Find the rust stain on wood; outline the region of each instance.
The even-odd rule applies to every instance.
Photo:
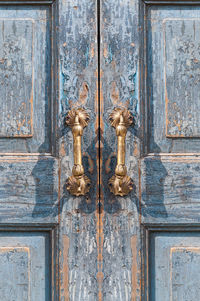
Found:
[[[63,276],[63,278],[61,282],[61,298],[66,301],[69,301],[69,289],[68,291],[69,283],[69,274],[68,263],[68,259],[69,241],[69,237],[65,235],[64,234],[62,238],[63,240],[63,251],[62,249],[63,264],[61,272]]]
[[[119,90],[115,82],[112,82],[111,87],[110,95],[113,105],[116,105],[120,103]]]
[[[134,301],[136,300],[137,292],[137,236],[135,235],[131,237],[131,243],[132,259],[132,273],[131,277],[132,283],[132,289],[131,300]]]
[[[78,104],[83,106],[84,104],[85,106],[88,97],[89,89],[87,83],[84,82],[82,85],[81,89],[80,90],[79,99]]]

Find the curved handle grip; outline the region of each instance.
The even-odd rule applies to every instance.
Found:
[[[72,176],[69,177],[66,184],[67,185],[67,189],[71,194],[76,196],[85,195],[90,189],[90,181],[88,177],[84,174],[84,168],[82,164],[81,138],[83,134],[83,129],[88,125],[89,121],[89,114],[82,108],[76,108],[78,109],[73,109],[67,113],[66,120],[65,119],[66,125],[67,125],[71,127],[73,136],[73,143],[74,165],[72,171]]]
[[[115,195],[125,196],[126,195],[133,189],[133,181],[127,174],[127,169],[125,165],[125,141],[127,130],[129,126],[134,124],[134,119],[131,113],[125,108],[121,108],[117,107],[119,108],[114,108],[113,112],[109,115],[109,120],[112,126],[116,129],[116,133],[118,141],[117,158],[117,164],[115,170],[115,174],[109,181],[109,187],[111,192]]]

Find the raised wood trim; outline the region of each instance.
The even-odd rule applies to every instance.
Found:
[[[200,1],[198,0],[189,0],[191,1],[185,0],[186,1],[180,0],[181,1],[177,0],[142,0],[145,4],[158,5],[199,5],[200,3]]]
[[[32,0],[28,1],[24,0],[12,0],[8,1],[0,0],[0,5],[23,5],[21,4],[26,5],[41,4],[45,5],[44,4],[52,4],[56,1],[52,0]]]
[[[198,153],[150,153],[141,158],[142,160],[147,159],[155,159],[172,161],[176,160],[181,161],[189,160],[194,161],[200,161],[200,154]]]

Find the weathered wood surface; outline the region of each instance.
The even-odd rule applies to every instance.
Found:
[[[58,223],[58,161],[52,157],[36,155],[32,156],[9,155],[5,156],[1,155],[0,160],[0,223],[14,223],[18,222],[21,223],[25,222],[30,223]]]
[[[97,9],[95,0],[71,0],[69,1],[58,1],[59,17],[58,21],[59,27],[57,34],[59,49],[59,94],[60,108],[59,112],[60,120],[60,154],[61,160],[60,183],[60,267],[60,283],[61,287],[60,296],[61,300],[86,301],[91,301],[98,300],[97,248],[98,240],[97,233],[99,216],[96,207],[98,202],[97,155],[98,141],[97,137],[98,131],[97,65]],[[65,182],[71,174],[73,163],[73,155],[72,148],[73,146],[71,128],[64,128],[64,118],[67,111],[76,106],[84,106],[90,115],[90,121],[88,126],[84,129],[82,141],[82,150],[84,154],[83,163],[86,175],[91,179],[91,189],[88,195],[81,197],[72,197],[66,190]]]
[[[199,165],[200,160],[199,156],[178,154],[173,156],[161,154],[158,156],[150,156],[143,159],[141,165],[142,174],[141,172],[142,210],[142,221],[145,223],[170,223],[168,222],[176,223],[193,222],[198,223],[200,219],[200,196],[199,173],[200,166]]]
[[[50,8],[46,6],[39,6],[35,7],[23,6],[9,6],[8,10],[6,6],[1,6],[0,11],[0,26],[1,30],[0,41],[0,91],[1,89],[0,100],[1,113],[0,122],[0,152],[21,152],[28,153],[43,152],[51,153],[51,136],[52,130],[51,109],[51,34],[51,23]]]
[[[51,113],[52,109],[51,88],[53,81],[53,76],[51,72],[52,57],[51,48],[51,8],[47,6],[41,6],[21,5],[17,6],[13,5],[0,7],[0,49],[0,83],[1,89],[0,103],[1,108],[0,127],[0,221],[1,232],[0,237],[0,252],[1,262],[0,285],[0,297],[4,300],[56,300],[58,292],[54,293],[54,280],[51,281],[51,270],[55,270],[56,263],[53,252],[58,249],[53,244],[52,236],[49,232],[58,222],[59,178],[59,163],[57,158],[53,157],[55,146],[53,135],[54,131],[54,121],[56,114],[52,117]],[[38,225],[42,225],[47,232],[42,232]],[[4,229],[14,230],[14,232],[8,232]]]
[[[142,104],[144,115],[142,119],[142,134],[143,153],[140,161],[141,173],[141,221],[145,228],[160,227],[155,233],[142,236],[143,254],[143,273],[144,279],[142,283],[143,290],[142,295],[143,300],[192,300],[200,298],[200,291],[194,275],[198,275],[197,271],[199,263],[199,228],[197,228],[200,218],[199,214],[200,188],[199,167],[200,169],[199,151],[200,143],[198,131],[199,91],[198,87],[199,83],[199,38],[198,24],[200,17],[199,6],[179,6],[179,1],[174,1],[175,6],[152,5],[143,10],[143,29],[144,33],[143,42],[145,47],[142,55],[143,60],[141,65],[143,73],[141,84],[144,89],[144,94]],[[188,231],[188,226],[192,227]]]
[[[2,110],[0,135],[5,136],[0,138],[0,226],[16,225],[12,241],[7,232],[2,235],[6,248],[26,248],[36,243],[33,228],[25,235],[20,232],[28,226],[58,227],[59,241],[53,238],[49,249],[50,241],[40,244],[41,270],[50,263],[47,258],[52,257],[52,300],[58,300],[58,295],[53,286],[60,287],[60,300],[85,301],[103,300],[107,301],[146,300],[148,293],[146,279],[151,276],[151,299],[161,301],[156,274],[169,278],[169,263],[171,259],[173,298],[198,300],[199,288],[190,278],[183,279],[178,276],[190,267],[190,274],[194,275],[199,264],[199,236],[190,231],[180,235],[179,230],[171,234],[162,233],[162,229],[150,240],[149,249],[145,250],[146,241],[142,235],[141,225],[165,225],[165,230],[171,225],[179,224],[183,231],[189,223],[194,226],[199,223],[199,153],[200,145],[199,136],[198,95],[199,43],[199,6],[152,6],[146,9],[143,1],[137,0],[98,1],[90,0],[60,0],[48,5],[0,7],[1,44],[0,77]],[[116,136],[108,121],[109,113],[117,106],[126,107],[134,114],[136,126],[128,130],[126,141],[126,167],[134,182],[134,190],[126,197],[116,197],[108,191],[108,181],[114,173],[116,161]],[[84,131],[82,142],[84,171],[91,180],[91,191],[84,197],[72,197],[66,190],[66,180],[71,174],[73,163],[73,142],[71,129],[65,127],[64,118],[72,107],[84,107],[90,115],[90,122]],[[31,290],[35,300],[50,300],[49,293],[50,278],[46,272],[46,290],[41,286],[42,292],[36,297],[38,290]],[[15,260],[26,267],[28,258],[25,250],[19,260],[17,250],[7,252],[15,266]],[[100,67],[98,71],[97,30],[98,15],[100,19]],[[24,294],[20,299],[27,298],[27,271],[23,274]],[[169,287],[163,291],[169,301]],[[99,210],[99,187],[101,192],[100,215]],[[178,284],[187,286],[183,291],[178,288]],[[28,34],[28,41],[23,49],[23,42]],[[147,262],[148,255],[154,259]],[[0,256],[1,252],[1,238],[0,234]],[[98,73],[101,77],[98,84]]]
[[[139,34],[138,30],[139,20],[139,1],[110,1],[102,1],[100,13],[101,17],[101,68],[102,72],[101,81],[101,116],[102,120],[101,133],[102,131],[101,142],[103,147],[101,160],[102,164],[101,168],[102,174],[102,194],[101,201],[103,210],[101,214],[102,228],[103,228],[100,240],[102,248],[102,269],[103,275],[102,292],[102,296],[101,300],[111,301],[140,300],[139,283],[139,254],[138,199],[138,169],[137,160],[139,153],[139,148],[137,136],[138,118],[139,109],[138,102],[139,58],[138,59],[139,45]],[[120,106],[128,108],[134,115],[136,119],[136,129],[130,128],[128,131],[126,141],[126,163],[128,170],[128,174],[133,178],[135,186],[133,192],[126,197],[116,197],[108,190],[108,180],[114,173],[116,162],[115,156],[117,139],[115,129],[111,128],[109,121],[109,115],[115,106]]]
[[[157,6],[150,6],[147,10],[146,16],[147,20],[146,34],[147,54],[146,68],[147,70],[147,95],[148,103],[146,104],[148,109],[147,116],[147,120],[149,128],[148,137],[148,152],[199,152],[200,147],[199,132],[199,102],[196,100],[199,99],[199,68],[200,70],[199,55],[199,23],[200,11],[198,6],[183,7]],[[190,138],[189,143],[187,139],[183,137]]]
[[[0,232],[0,262],[1,266],[0,275],[0,295],[2,299],[6,301],[15,300],[29,301],[34,300],[42,300],[46,301],[50,300],[50,279],[51,281],[49,265],[50,267],[50,239],[48,234],[44,232],[39,233],[35,232],[28,233],[24,232]]]
[[[164,233],[156,232],[150,236],[150,253],[149,258],[151,275],[150,280],[150,300],[161,300],[166,301],[170,300],[174,301],[179,300],[189,300],[193,301],[198,299],[200,295],[199,275],[200,253],[200,236],[199,232],[174,232],[176,233],[168,232]]]
[[[102,88],[102,118],[104,122],[102,129],[103,161],[102,174],[103,191],[102,202],[104,209],[102,213],[103,227],[102,241],[103,255],[103,300],[139,300],[142,292],[141,300],[147,300],[148,288],[145,279],[149,277],[156,282],[155,267],[157,258],[145,268],[147,252],[151,252],[152,244],[145,252],[145,237],[141,236],[140,230],[140,222],[145,225],[165,225],[165,228],[173,224],[181,225],[183,232],[188,224],[195,224],[199,223],[199,155],[200,142],[198,138],[198,114],[199,102],[198,75],[199,67],[198,38],[199,6],[145,6],[142,1],[106,1],[101,4],[101,29],[103,42],[101,50]],[[125,106],[132,110],[136,117],[136,128],[130,131],[127,137],[127,146],[126,163],[128,167],[128,172],[133,178],[135,182],[135,190],[127,198],[117,198],[110,194],[107,185],[108,179],[114,174],[116,146],[116,139],[114,131],[108,124],[108,115],[114,106]],[[165,272],[165,277],[170,278],[167,261],[161,264],[164,253],[158,258],[158,265],[159,273]],[[162,300],[162,292],[157,289],[156,283],[154,295],[149,296],[149,300]],[[179,234],[177,230],[174,235],[173,245],[179,244]],[[193,247],[192,240],[192,234],[188,234],[187,248]],[[199,296],[198,288],[190,293],[191,300],[195,294]],[[170,288],[166,288],[164,292],[169,300]],[[192,270],[197,269],[198,263],[194,259]],[[182,298],[181,291],[176,291],[178,298]],[[140,250],[144,255],[140,261]],[[180,260],[185,261],[184,252]],[[184,289],[183,293],[186,299],[187,293]],[[173,288],[177,285],[174,281]]]

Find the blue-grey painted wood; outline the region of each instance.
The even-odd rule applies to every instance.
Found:
[[[98,158],[98,149],[99,145],[98,136],[98,110],[97,81],[98,70],[97,57],[97,0],[62,0],[58,2],[59,16],[57,25],[59,29],[56,36],[59,53],[59,84],[58,98],[60,102],[59,112],[60,122],[60,156],[61,160],[60,181],[60,252],[60,298],[64,301],[95,301],[99,299],[99,291],[101,276],[100,271],[98,274],[98,248],[99,214],[98,210],[99,190],[98,167],[99,163]],[[69,194],[65,187],[66,180],[71,174],[73,163],[73,154],[72,149],[73,145],[71,129],[63,129],[64,119],[67,111],[76,106],[84,106],[90,115],[90,121],[88,125],[84,130],[82,142],[83,162],[86,174],[91,180],[91,187],[90,191],[86,196],[78,197],[74,197]]]
[[[101,234],[100,241],[102,249],[102,271],[103,275],[102,294],[102,300],[109,301],[119,301],[140,300],[140,274],[139,269],[140,261],[139,212],[139,199],[138,170],[139,143],[137,129],[139,126],[140,109],[138,96],[139,92],[139,61],[138,57],[139,53],[139,1],[107,0],[109,1],[101,1],[101,7],[100,11],[101,21],[101,68],[102,72],[101,77],[101,119],[103,123],[101,127],[102,161],[101,205],[103,209],[101,215],[103,232]],[[118,197],[109,192],[108,181],[114,173],[116,162],[117,141],[115,131],[110,125],[109,120],[109,115],[116,106],[128,108],[134,115],[136,120],[136,129],[129,128],[126,139],[126,164],[128,173],[132,178],[134,182],[134,190],[126,197]]]
[[[167,232],[163,233],[157,232],[153,232],[150,236],[149,254],[150,270],[149,276],[150,282],[150,301],[170,301],[168,300],[176,301],[183,301],[187,300],[194,301],[199,299],[200,295],[199,275],[200,255],[200,232]]]
[[[152,234],[147,229],[147,234],[142,237],[143,266],[142,295],[143,300],[195,300],[200,298],[199,285],[195,282],[198,277],[200,239],[198,226],[200,219],[199,213],[200,209],[200,179],[199,174],[200,162],[199,151],[200,143],[198,130],[199,92],[199,33],[200,7],[192,0],[189,6],[183,1],[178,5],[180,1],[169,1],[169,5],[162,5],[165,1],[160,1],[159,6],[157,1],[144,1],[154,3],[156,5],[143,6],[141,19],[143,32],[142,44],[146,46],[142,52],[143,61],[140,68],[144,74],[141,79],[142,111],[142,133],[141,140],[143,152],[140,159],[141,185],[141,222],[146,228],[159,227],[159,232]],[[193,229],[188,232],[188,225]]]
[[[51,70],[53,60],[52,45],[53,34],[52,21],[52,6],[35,5],[11,5],[0,6],[0,103],[1,110],[0,117],[0,223],[1,230],[0,235],[0,296],[1,300],[31,301],[35,300],[42,301],[58,300],[58,288],[56,284],[55,274],[58,273],[58,241],[57,236],[53,234],[53,227],[58,224],[59,182],[58,172],[59,164],[59,159],[55,157],[55,142],[54,133],[56,113],[52,116],[52,101],[54,94],[51,90],[54,80],[54,76]],[[42,232],[41,224],[46,229],[48,225],[48,232]]]
[[[148,152],[176,152],[182,153],[187,152],[199,152],[200,146],[199,134],[198,130],[199,126],[198,114],[199,108],[199,102],[196,100],[199,99],[199,60],[200,62],[199,49],[200,45],[199,38],[200,33],[198,24],[200,17],[200,10],[199,6],[192,7],[166,6],[151,6],[147,11],[147,25],[146,29],[147,45],[147,75],[148,119],[149,132],[148,139]],[[187,139],[183,138],[189,138],[189,144]]]
[[[50,293],[50,282],[51,278],[50,273],[50,242],[49,235],[43,231],[39,233],[35,232],[28,233],[24,232],[0,232],[0,263],[1,267],[0,272],[0,296],[2,300],[9,301],[13,300],[18,301],[32,301],[34,300],[47,301],[51,300]]]
[[[3,223],[26,223],[30,224],[33,223],[58,223],[58,163],[56,159],[50,156],[34,155],[32,156],[22,155],[11,155],[0,155],[0,222]]]
[[[46,6],[0,6],[0,46],[1,50],[0,55],[0,88],[1,92],[0,97],[1,114],[0,121],[0,152],[13,153],[19,152],[28,153],[51,153],[52,148],[51,143],[52,122],[51,117],[51,48],[51,22],[50,7]]]
[[[102,92],[101,98],[104,124],[101,136],[103,165],[102,170],[102,204],[104,210],[102,214],[104,229],[102,236],[103,260],[103,300],[142,300],[146,301],[169,300],[194,300],[200,298],[199,286],[194,278],[198,278],[199,255],[197,251],[200,244],[199,227],[196,236],[193,232],[187,233],[187,225],[194,227],[200,222],[200,179],[199,174],[200,162],[199,151],[200,147],[199,132],[199,49],[199,30],[200,10],[199,1],[181,1],[153,0],[113,1],[101,1],[101,20],[102,42],[101,48]],[[109,112],[116,106],[126,107],[135,114],[136,124],[135,129],[129,129],[126,140],[126,163],[129,175],[133,178],[135,186],[133,191],[129,196],[119,198],[114,196],[108,191],[107,181],[114,173],[115,166],[116,140],[115,133],[108,123]],[[159,226],[160,228],[155,240],[161,235],[163,239],[157,247],[155,257],[153,243],[148,243],[148,233],[143,236],[143,227]],[[167,253],[162,250],[168,242],[178,252]],[[168,229],[171,225],[175,233],[168,236],[161,233]],[[169,268],[170,259],[173,270],[171,275]],[[171,287],[166,285],[171,277],[172,281]],[[149,296],[148,284],[153,286]],[[184,276],[188,268],[191,275]],[[181,291],[179,284],[185,287]],[[170,299],[172,289],[174,296]],[[181,228],[176,230],[176,224]],[[185,232],[182,236],[179,231]]]

